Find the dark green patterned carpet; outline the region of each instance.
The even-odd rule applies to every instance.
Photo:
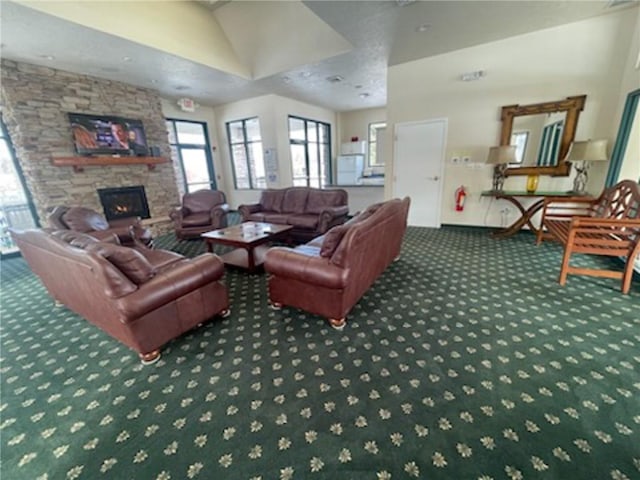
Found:
[[[353,310],[343,333],[332,330],[323,319],[294,309],[269,310],[265,276],[232,271],[225,274],[233,308],[230,318],[213,320],[167,346],[159,363],[144,368],[134,353],[66,309],[57,308],[20,258],[2,261],[2,285],[0,437],[2,479],[276,479],[513,479],[640,479],[640,279],[635,278],[630,296],[621,295],[618,280],[571,277],[564,289],[556,283],[562,250],[553,243],[535,247],[532,236],[524,233],[503,241],[491,240],[486,230],[448,227],[440,229],[409,228],[400,260],[391,266]],[[199,241],[176,243],[172,235],[161,238],[158,244],[193,256],[202,249]],[[591,265],[612,260],[586,257],[582,261]]]

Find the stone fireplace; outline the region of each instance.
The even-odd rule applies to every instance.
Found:
[[[175,172],[178,166],[168,162],[153,165],[118,162],[87,165],[80,169],[55,164],[53,159],[75,155],[68,112],[121,116],[139,120],[143,123],[148,143],[158,147],[160,157],[170,158],[171,154],[164,115],[158,93],[151,90],[122,83],[74,73],[2,59],[0,72],[1,80],[0,87],[3,115],[29,190],[33,198],[41,224],[45,226],[49,211],[57,205],[88,207],[100,212],[102,200],[97,191],[121,187],[127,195],[122,198],[122,192],[113,194],[118,203],[125,200],[110,214],[110,207],[105,208],[105,213],[113,218],[138,215],[144,218],[165,218],[172,207],[180,201]],[[132,186],[143,187],[143,193],[128,191]]]
[[[132,217],[139,217],[143,219],[150,218],[150,214],[144,187],[143,185],[134,186],[98,189],[98,193],[106,218],[108,221]]]

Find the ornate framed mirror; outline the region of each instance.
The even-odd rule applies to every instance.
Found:
[[[500,145],[516,145],[518,163],[509,165],[504,175],[536,175],[568,176],[570,171],[570,164],[564,161],[575,135],[579,114],[583,110],[586,99],[586,95],[568,97],[564,100],[527,105],[511,105],[502,107],[501,115],[502,125],[500,140]]]

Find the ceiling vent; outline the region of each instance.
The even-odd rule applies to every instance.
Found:
[[[461,80],[466,82],[479,80],[485,76],[486,72],[482,70],[477,71],[465,73],[464,73],[460,76]]]

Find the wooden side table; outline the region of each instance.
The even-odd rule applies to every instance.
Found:
[[[160,217],[155,217],[146,219],[142,219],[140,223],[145,227],[150,229],[154,237],[167,233],[171,230],[171,226],[172,219],[168,216],[162,216]]]
[[[506,238],[515,234],[519,231],[527,224],[531,230],[536,235],[540,228],[532,223],[532,218],[543,206],[545,197],[557,197],[564,198],[577,196],[575,193],[558,191],[529,193],[525,191],[483,191],[481,196],[505,200],[511,202],[519,211],[521,215],[516,221],[509,226],[492,233],[492,236],[496,238]],[[526,209],[522,203],[522,199],[526,198],[537,198],[537,200]],[[579,198],[586,200],[593,199],[593,197],[588,195],[584,195]]]

